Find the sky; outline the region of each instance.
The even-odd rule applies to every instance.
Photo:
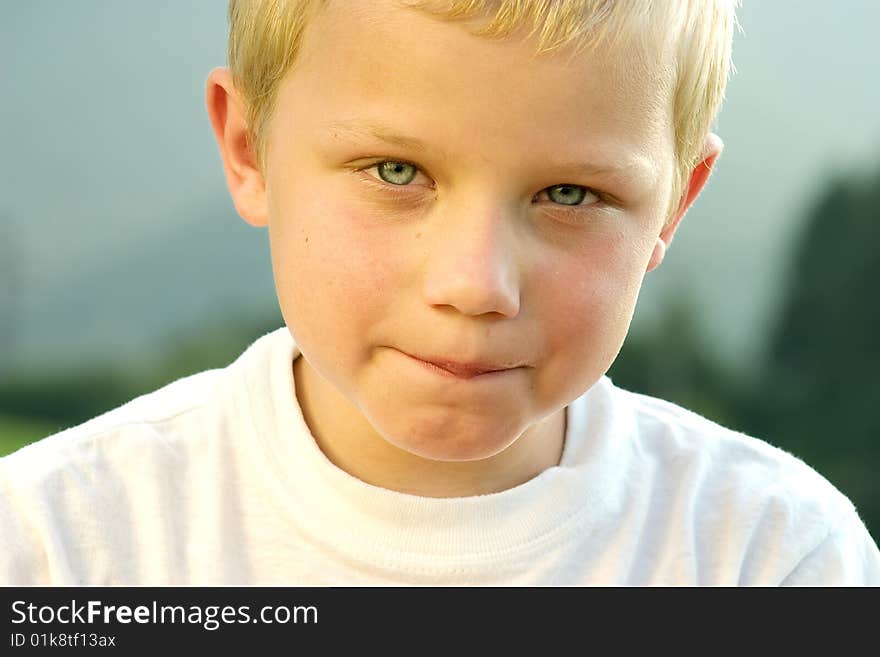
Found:
[[[250,227],[237,217],[226,189],[221,163],[204,107],[204,83],[211,68],[225,64],[226,3],[219,0],[154,1],[78,0],[74,2],[2,0],[0,33],[0,373],[63,364],[79,368],[92,361],[147,357],[168,334],[234,318],[277,312],[265,230]],[[788,256],[805,212],[830,179],[880,166],[880,87],[876,83],[880,3],[866,0],[746,0],[739,16],[743,31],[734,38],[735,69],[717,127],[726,147],[706,190],[686,217],[661,268],[647,276],[632,330],[650,326],[674,297],[692,297],[710,344],[728,363],[741,365],[756,361],[789,276]]]

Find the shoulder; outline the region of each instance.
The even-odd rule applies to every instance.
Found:
[[[718,493],[731,486],[730,494],[755,495],[764,498],[770,493],[779,494],[795,502],[823,506],[848,505],[849,501],[826,479],[800,458],[765,441],[724,426],[671,402],[641,394],[618,389],[634,422],[634,441],[644,452],[674,468],[679,467],[710,478],[704,484],[717,483]]]
[[[0,477],[14,480],[20,484],[39,481],[74,467],[94,465],[98,459],[142,456],[145,451],[172,453],[204,435],[213,435],[223,430],[221,424],[231,416],[242,415],[238,407],[248,403],[248,379],[263,379],[273,348],[287,336],[286,329],[270,333],[257,340],[232,363],[224,368],[207,370],[177,380],[77,426],[65,430],[36,442],[0,459]]]
[[[144,526],[161,535],[170,522],[186,525],[187,499],[215,487],[236,435],[249,420],[247,377],[258,378],[265,354],[253,353],[260,340],[229,366],[185,377],[79,425],[40,440],[0,459],[0,583],[25,585],[103,581],[99,569],[121,567],[125,555],[137,555],[142,543],[156,538],[144,535]]]
[[[156,486],[165,476],[174,477],[192,443],[202,438],[194,429],[211,412],[212,396],[220,380],[219,372],[210,371],[182,379],[82,424],[36,442],[0,459],[0,583],[27,585],[65,580],[73,562],[87,560],[116,528],[131,522],[134,515],[147,507],[142,500],[157,499]]]
[[[165,535],[171,525],[187,527],[193,508],[188,499],[211,499],[220,481],[230,481],[230,470],[241,464],[236,459],[238,445],[252,443],[236,439],[253,431],[252,399],[266,397],[266,369],[274,357],[290,347],[286,329],[261,337],[226,368],[205,371],[173,382],[84,423],[51,436],[0,459],[0,583],[103,582],[101,568],[115,569],[130,556],[136,562],[143,543]]]
[[[166,441],[156,442],[160,437],[179,438],[169,431],[175,424],[186,420],[187,416],[204,412],[210,405],[222,376],[222,370],[209,370],[173,382],[157,390],[136,398],[123,405],[79,425],[62,431],[24,447],[0,460],[0,477],[20,485],[36,484],[41,481],[74,468],[87,467],[102,455],[106,456],[128,449],[134,444],[150,441],[155,445],[170,446]]]
[[[877,580],[880,554],[850,500],[817,471],[798,457],[755,437],[730,429],[670,402],[615,388],[620,404],[632,421],[631,459],[653,472],[654,489],[662,491],[670,505],[677,506],[676,517],[707,553],[707,559],[721,565],[725,553],[739,566],[738,583],[781,583],[812,561],[821,562],[809,569],[813,583],[844,583]],[[839,564],[847,552],[861,555],[861,561],[852,564],[845,578]]]

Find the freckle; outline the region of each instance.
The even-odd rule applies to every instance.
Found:
[[[305,239],[305,243],[308,243],[309,242],[309,238],[307,236]]]
[[[421,235],[421,233],[419,232],[417,233],[416,233],[415,237],[416,239],[420,239]]]

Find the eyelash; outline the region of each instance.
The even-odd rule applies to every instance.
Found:
[[[566,212],[581,212],[587,209],[593,209],[607,205],[607,197],[599,191],[586,186],[571,183],[570,185],[583,188],[590,194],[594,195],[598,199],[594,203],[574,205],[568,205],[552,203],[554,211],[559,210]],[[398,196],[411,193],[404,190],[412,185],[396,185],[382,181],[377,172],[376,176],[369,175],[367,181],[377,186],[384,191]],[[369,165],[358,169],[362,173],[376,168],[383,163],[392,163],[405,164],[413,167],[422,174],[427,175],[418,164],[402,159],[387,159],[376,161]],[[555,187],[567,185],[567,183],[560,183],[540,190],[535,196]]]

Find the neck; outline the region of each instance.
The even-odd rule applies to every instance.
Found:
[[[311,368],[303,357],[295,359],[293,366],[296,395],[305,420],[318,446],[332,463],[349,474],[369,484],[403,493],[427,497],[465,497],[499,492],[523,484],[548,468],[558,464],[561,458],[566,427],[566,409],[562,408],[529,427],[506,449],[486,459],[450,462],[427,459],[398,448],[379,435],[357,408]]]

